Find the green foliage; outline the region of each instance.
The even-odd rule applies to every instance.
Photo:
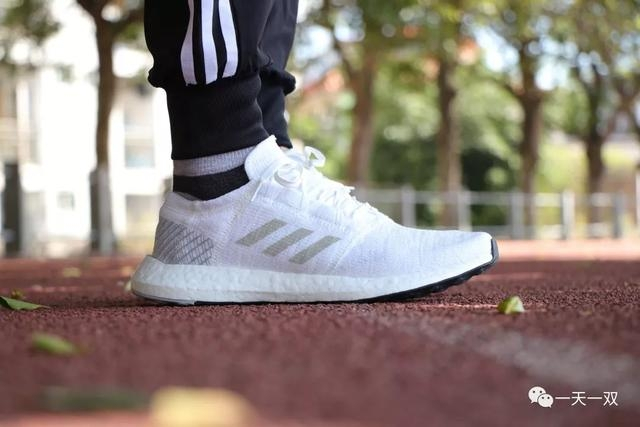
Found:
[[[517,296],[509,296],[502,301],[498,304],[497,309],[499,313],[507,315],[514,314],[520,314],[526,312],[522,300]]]
[[[303,105],[299,105],[290,109],[289,134],[292,139],[302,141],[306,144],[318,148],[326,154],[327,160],[322,172],[334,178],[345,179],[345,162],[349,147],[349,135],[350,128],[349,111],[353,105],[353,97],[348,91],[340,94],[332,101],[332,105],[325,108],[322,114],[317,114],[315,109],[309,109]]]
[[[59,28],[60,24],[53,19],[49,9],[47,0],[20,0],[13,3],[2,12],[0,21],[2,24],[3,34],[6,38],[10,33],[13,40],[27,40],[31,41],[37,45],[41,45],[45,40],[56,32]]]
[[[31,337],[31,344],[33,349],[47,354],[62,356],[70,356],[78,354],[80,350],[76,345],[61,337],[56,335],[45,333],[34,333]]]
[[[540,152],[540,163],[536,178],[537,189],[541,192],[561,192],[567,190],[578,192],[582,191],[583,183],[586,178],[586,166],[585,157],[580,146],[563,144],[551,143],[547,142],[542,144]]]
[[[399,185],[407,183],[418,189],[433,188],[435,176],[435,150],[434,135],[437,129],[438,113],[435,103],[435,93],[433,85],[414,80],[412,73],[415,69],[406,64],[395,64],[391,63],[380,71],[376,89],[376,104],[378,108],[376,112],[375,141],[371,164],[372,182],[384,185]]]
[[[140,49],[144,49],[143,27],[143,23],[140,21],[134,22],[125,27],[125,29],[120,34],[118,38],[120,42],[126,43],[134,46]]]
[[[626,96],[626,109],[634,117],[640,86],[640,3],[636,0],[588,0],[523,2],[518,0],[467,1],[463,0],[419,0],[396,2],[342,0],[322,2],[325,21],[312,16],[311,21],[329,29],[342,44],[341,61],[350,61],[356,65],[363,47],[379,51],[376,75],[375,118],[375,142],[371,163],[371,180],[374,185],[396,187],[407,183],[419,189],[436,189],[436,169],[435,138],[440,119],[434,77],[443,60],[454,64],[454,87],[457,91],[455,105],[462,145],[461,155],[463,186],[474,191],[508,191],[515,188],[522,161],[524,107],[540,103],[544,109],[540,139],[527,154],[530,158],[539,158],[535,180],[540,191],[579,190],[586,179],[586,159],[579,145],[548,142],[564,134],[567,141],[576,137],[583,139],[592,119],[589,94],[574,68],[581,63],[583,80],[595,71],[609,79],[596,110],[600,130],[614,111],[623,112],[621,100]],[[349,115],[349,109],[330,109],[331,123],[341,123],[332,134],[326,126],[327,119],[316,114],[304,116],[306,132],[296,132],[301,138],[328,139],[313,133],[328,133],[341,147],[330,149],[337,155],[347,155],[344,143],[350,136],[348,123],[338,119],[339,114]],[[461,56],[461,46],[473,47],[482,32],[491,33],[502,55],[503,65],[490,71],[485,63]],[[473,206],[473,224],[497,223],[506,221],[506,212],[499,208]],[[302,122],[294,108],[293,128]],[[320,120],[323,126],[313,125]]]
[[[34,310],[40,308],[49,308],[46,306],[32,303],[22,300],[22,298],[12,298],[0,296],[0,307],[7,308],[13,310],[28,310],[26,311]],[[18,295],[12,295],[15,296],[20,296]]]
[[[561,130],[570,135],[577,136],[582,135],[588,123],[588,111],[586,95],[580,86],[574,79],[570,79],[565,86],[559,88],[550,94],[548,101],[544,107],[544,121],[550,129],[554,129]]]
[[[461,88],[457,98],[457,108],[461,117],[461,133],[464,147],[478,147],[491,152],[503,159],[513,168],[517,168],[517,143],[520,137],[520,128],[517,123],[521,118],[521,112],[518,105],[508,93],[490,77],[482,78],[481,65],[476,65],[472,70],[459,69],[458,84]]]
[[[436,105],[436,88],[431,81],[415,79],[416,64],[386,64],[379,74],[376,103],[376,136],[371,168],[373,182],[380,186],[398,186],[408,183],[417,189],[435,190],[436,186],[436,174],[435,134],[438,128],[439,114]],[[460,68],[456,77],[462,89],[458,96],[457,105],[460,116],[462,147],[463,185],[472,191],[506,191],[515,187],[515,173],[518,163],[515,147],[519,129],[514,120],[520,112],[514,100],[490,79],[477,81],[477,70]],[[472,220],[475,225],[506,222],[506,211],[500,207],[472,206]],[[420,211],[417,218],[421,223],[432,224],[434,211]]]
[[[463,186],[472,191],[511,191],[516,185],[516,173],[519,161],[516,149],[519,130],[516,120],[519,112],[517,105],[510,96],[490,80],[482,81],[474,81],[471,74],[464,73],[461,85],[464,89],[459,93],[457,103],[461,120],[461,137],[463,145],[461,157]],[[506,208],[497,206],[474,205],[471,212],[473,225],[482,225],[506,223],[508,213]]]
[[[32,62],[16,64],[11,56],[12,49],[17,42],[26,43],[31,51],[38,48],[51,36],[59,30],[60,25],[53,17],[49,9],[49,2],[45,0],[18,0],[6,5],[0,5],[0,64],[6,68],[14,70],[20,67],[34,68],[37,64]]]
[[[43,407],[48,410],[58,412],[109,411],[127,411],[144,409],[148,402],[148,398],[144,395],[132,390],[117,388],[80,388],[80,389],[61,387],[48,387],[43,392],[40,399]]]
[[[640,2],[633,0],[612,1],[608,0],[574,0],[564,25],[553,29],[552,34],[562,45],[561,57],[567,64],[578,87],[574,89],[575,93],[579,90],[584,98],[583,120],[575,121],[575,129],[571,129],[575,135],[579,135],[589,144],[595,143],[594,134],[605,140],[613,130],[615,117],[618,113],[631,110],[640,97]]]

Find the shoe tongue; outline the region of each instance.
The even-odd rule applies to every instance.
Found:
[[[255,147],[249,154],[245,161],[244,167],[248,177],[251,179],[259,179],[273,163],[287,159],[286,155],[278,145],[274,136],[270,136]]]

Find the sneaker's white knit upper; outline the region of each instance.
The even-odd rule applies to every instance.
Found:
[[[442,271],[442,276],[450,276],[491,261],[491,236],[485,233],[417,230],[401,226],[367,204],[360,203],[350,195],[350,188],[324,177],[317,169],[325,160],[317,150],[308,148],[302,153],[291,150],[285,152],[278,147],[273,137],[257,145],[245,161],[245,170],[251,182],[223,196],[209,201],[193,201],[174,193],[169,194],[160,212],[160,219],[153,256],[168,264],[192,264],[224,266],[284,272],[361,277],[412,275]]]

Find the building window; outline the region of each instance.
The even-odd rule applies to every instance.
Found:
[[[133,138],[128,135],[125,140],[125,167],[130,168],[153,168],[155,165],[155,152],[152,140],[151,139],[137,138]]]
[[[124,149],[125,163],[125,167],[130,168],[153,168],[155,165],[155,150],[153,138],[153,117],[152,98],[147,96],[141,96],[135,87],[127,87],[122,95],[125,131],[125,144]]]
[[[132,235],[152,235],[157,221],[158,211],[160,206],[161,200],[159,196],[137,195],[132,195],[128,194],[125,199],[126,207],[126,228],[128,233]]]
[[[16,97],[15,86],[12,79],[0,75],[0,159],[15,159],[17,156],[17,146],[19,138],[16,116]]]
[[[0,81],[0,117],[5,118],[16,118],[16,94],[14,80],[5,76],[1,76]]]
[[[70,192],[60,192],[57,196],[57,203],[58,209],[67,211],[71,211],[75,210],[75,195]]]

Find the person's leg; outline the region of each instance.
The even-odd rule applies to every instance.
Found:
[[[195,0],[181,1],[147,0],[145,6],[145,35],[149,49],[155,61],[149,75],[150,84],[166,89],[172,140],[172,157],[175,161],[174,190],[202,199],[212,199],[249,182],[242,165],[251,148],[269,136],[269,131],[263,126],[262,113],[257,100],[261,85],[260,70],[269,65],[272,60],[259,48],[270,14],[279,0]]]
[[[280,0],[275,2],[268,19],[261,43],[261,48],[271,61],[260,73],[262,86],[258,98],[258,102],[262,111],[264,127],[269,134],[276,136],[279,145],[291,147],[285,116],[285,96],[295,89],[295,78],[289,73],[285,69],[293,43],[294,38],[298,6],[298,0]]]
[[[142,297],[185,304],[200,302],[276,302],[351,301],[413,298],[446,289],[488,269],[497,259],[497,245],[487,233],[418,230],[400,226],[368,204],[359,202],[350,195],[350,188],[324,177],[316,168],[325,163],[321,152],[306,146],[303,152],[281,149],[274,136],[261,141],[270,131],[285,139],[284,96],[293,82],[283,71],[292,36],[294,3],[280,3],[274,11],[274,0],[189,0],[186,14],[170,0],[147,0],[165,11],[151,11],[147,34],[156,62],[150,81],[167,89],[177,171],[184,175],[200,174],[205,170],[217,170],[207,176],[177,176],[177,186],[167,196],[160,212],[153,253],[145,258],[132,277],[132,291]],[[270,52],[271,60],[258,49],[260,39]],[[209,201],[191,200],[175,192],[184,192]],[[222,18],[228,4],[233,20]],[[243,166],[227,169],[245,157]],[[215,17],[212,25],[201,16]],[[183,44],[174,41],[182,35]],[[260,93],[260,78],[265,84]],[[237,40],[237,50],[230,40]]]

